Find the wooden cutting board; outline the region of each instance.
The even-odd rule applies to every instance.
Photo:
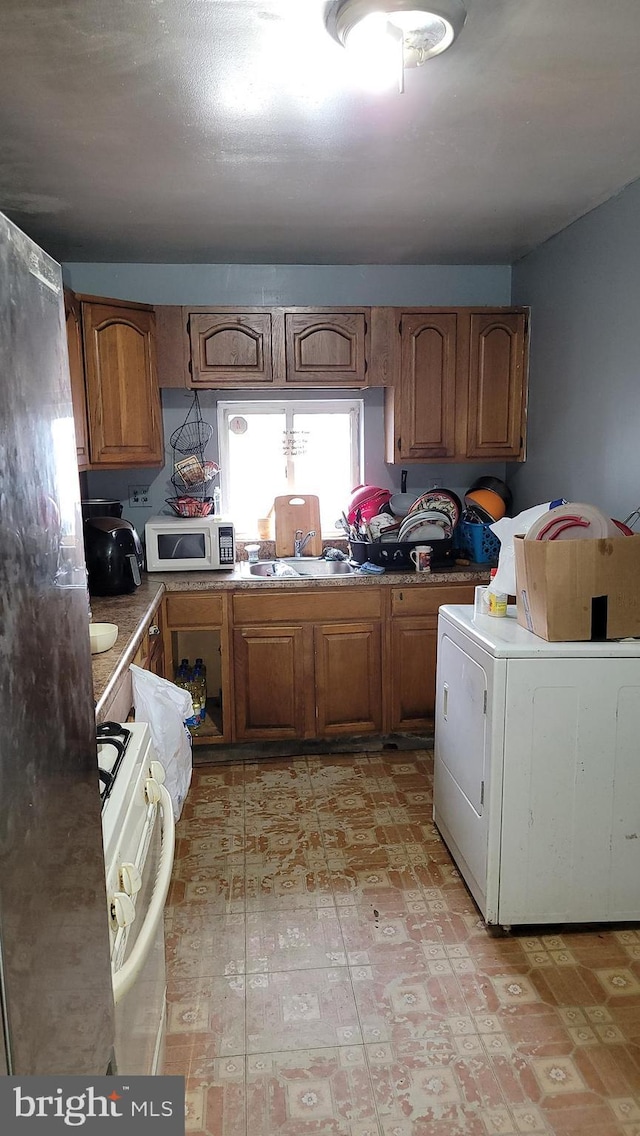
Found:
[[[312,495],[299,495],[276,496],[274,504],[276,556],[294,556],[295,531],[302,530],[303,536],[314,529],[316,534],[306,545],[303,555],[312,556],[321,556],[322,550],[319,497]]]

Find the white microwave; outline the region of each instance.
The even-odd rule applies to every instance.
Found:
[[[233,523],[220,516],[185,518],[157,516],[150,518],[145,527],[146,565],[148,571],[201,571],[217,569],[231,569],[235,562],[235,535]]]

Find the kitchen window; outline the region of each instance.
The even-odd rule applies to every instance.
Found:
[[[222,509],[232,518],[241,537],[257,537],[259,519],[268,517],[276,496],[293,493],[318,495],[320,501],[322,533],[324,537],[341,534],[336,523],[349,498],[352,488],[361,482],[363,401],[359,399],[337,399],[317,401],[288,399],[276,401],[222,401],[218,403],[218,433],[221,474]]]

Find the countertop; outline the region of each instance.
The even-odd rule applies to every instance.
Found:
[[[92,623],[107,622],[118,625],[118,636],[115,644],[110,650],[92,656],[92,665],[94,696],[96,704],[96,714],[100,719],[102,705],[108,701],[114,688],[133,660],[142,640],[146,627],[159,607],[165,588],[163,582],[143,572],[142,584],[132,594],[108,597],[91,597]]]
[[[455,566],[431,573],[401,572],[388,572],[372,575],[361,573],[319,578],[302,577],[296,580],[280,577],[257,578],[250,575],[248,561],[241,561],[231,570],[218,570],[206,572],[169,572],[148,574],[145,579],[161,581],[167,591],[192,591],[230,589],[310,589],[352,586],[429,586],[433,584],[458,583],[481,583],[489,580],[489,566],[483,565]]]
[[[489,570],[487,565],[457,566],[428,574],[412,572],[388,572],[378,575],[357,574],[326,578],[303,578],[294,581],[281,578],[256,578],[249,575],[247,561],[242,561],[229,571],[143,573],[142,583],[133,594],[110,597],[91,597],[92,622],[112,622],[120,628],[116,644],[108,651],[92,656],[94,694],[97,716],[134,658],[145,632],[160,604],[165,592],[191,592],[219,590],[301,590],[376,586],[428,587],[435,584],[488,582]]]

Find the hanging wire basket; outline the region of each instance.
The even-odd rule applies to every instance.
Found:
[[[219,475],[220,470],[216,462],[208,461],[202,461],[193,455],[189,458],[175,463],[174,470],[171,480],[177,494],[201,492]]]
[[[173,511],[177,515],[181,517],[201,517],[208,516],[215,512],[215,499],[211,497],[196,498],[192,496],[176,496],[178,497],[167,498],[166,503]]]
[[[173,432],[170,438],[170,445],[181,454],[194,455],[201,454],[209,441],[213,432],[213,427],[204,420],[202,416],[199,401],[198,392],[196,391],[190,408],[182,425]]]

